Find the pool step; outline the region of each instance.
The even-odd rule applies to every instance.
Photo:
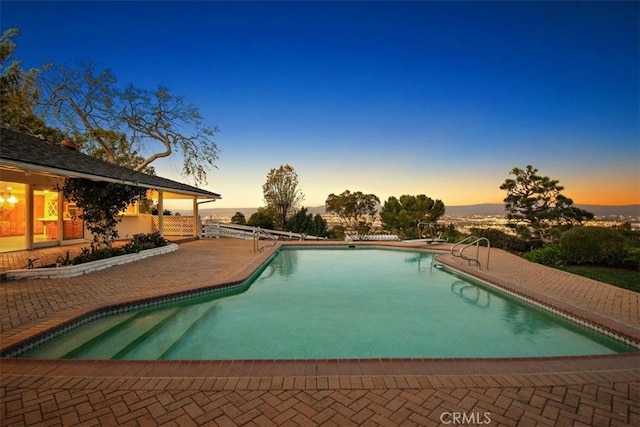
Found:
[[[211,301],[209,302],[183,307],[183,309],[171,319],[171,322],[164,323],[161,328],[156,329],[154,334],[147,334],[139,340],[125,353],[118,354],[117,358],[128,359],[138,359],[155,360],[162,359],[164,354],[168,353],[192,328],[212,310],[217,301]]]
[[[98,321],[88,323],[70,333],[66,333],[38,347],[27,353],[24,357],[33,358],[49,358],[53,359],[62,358],[72,351],[82,346],[87,342],[93,339],[93,337],[101,335],[135,316],[136,312],[128,312],[103,318]]]
[[[178,313],[181,307],[171,307],[163,309],[147,312],[141,312],[122,322],[92,339],[64,356],[65,358],[86,359],[109,359],[114,358],[126,350],[142,336],[149,333],[158,328]]]

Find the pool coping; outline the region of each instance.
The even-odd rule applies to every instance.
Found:
[[[480,271],[471,274],[461,270],[439,259],[439,262],[458,274],[484,284],[503,293],[556,316],[599,333],[640,350],[640,333],[634,328],[617,321],[580,308],[529,290],[524,291],[516,288],[507,282],[484,274]]]
[[[53,359],[2,359],[2,375],[52,376],[115,377],[158,378],[169,377],[192,378],[296,377],[379,376],[485,375],[489,375],[571,373],[606,371],[636,371],[640,365],[640,353],[627,353],[612,355],[506,358],[442,358],[342,359],[274,359],[216,360],[91,360]]]
[[[333,376],[338,375],[391,375],[398,372],[407,375],[431,375],[455,372],[467,372],[492,374],[510,372],[567,372],[620,369],[633,369],[640,366],[640,353],[625,353],[612,355],[503,358],[476,358],[346,359],[252,360],[218,360],[208,361],[194,360],[158,361],[77,360],[8,358],[4,356],[10,351],[98,312],[144,304],[155,305],[172,298],[186,298],[198,293],[216,292],[224,288],[238,286],[255,274],[284,246],[350,246],[379,247],[436,252],[449,251],[446,247],[417,247],[395,242],[281,242],[263,256],[248,264],[238,276],[236,280],[211,286],[203,286],[192,289],[78,311],[62,319],[54,319],[4,340],[0,345],[2,357],[3,374],[10,374],[13,366],[23,373],[23,368],[37,362],[42,369],[71,366],[77,363],[94,368],[108,376],[114,374],[113,368],[122,367],[126,371],[140,364],[157,364],[159,371],[166,374],[177,369],[189,373],[185,366],[192,366],[194,370],[189,376],[202,375],[202,369],[216,376],[255,376],[259,371],[262,377],[269,372],[275,372],[270,376],[295,375]],[[446,265],[457,273],[498,286],[502,291],[511,290],[508,284],[475,276],[457,268]],[[572,314],[571,308],[583,314],[596,315],[574,306],[561,308]],[[543,296],[533,295],[533,300],[538,300],[547,307],[552,306]],[[484,372],[479,367],[495,366],[497,370]],[[627,326],[616,322],[612,322],[614,327]]]
[[[463,269],[440,256],[437,261],[456,273],[480,282],[527,303],[577,324],[583,326],[632,346],[640,350],[640,333],[638,329],[614,319],[609,318],[593,312],[562,301],[547,295],[523,288],[517,285],[490,275],[481,270],[469,271],[473,268]]]

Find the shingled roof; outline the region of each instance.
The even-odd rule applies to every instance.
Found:
[[[173,192],[187,195],[217,199],[221,198],[219,194],[157,176],[149,175],[103,161],[71,149],[44,141],[37,137],[17,132],[4,128],[0,128],[0,165],[26,170],[57,175],[67,177],[86,178],[95,180],[122,183],[157,190]]]

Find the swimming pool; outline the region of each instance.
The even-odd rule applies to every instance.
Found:
[[[488,286],[470,281],[449,271],[433,267],[432,253],[418,251],[344,247],[319,249],[282,248],[258,274],[246,283],[221,293],[105,317],[77,328],[27,352],[22,357],[121,359],[317,359],[523,357],[608,354],[634,351],[633,348],[513,299]]]

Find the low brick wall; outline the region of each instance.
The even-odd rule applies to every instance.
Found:
[[[12,270],[5,272],[7,280],[22,279],[61,279],[74,277],[108,268],[117,265],[125,264],[154,256],[176,251],[178,248],[178,244],[169,244],[169,245],[141,251],[138,253],[123,255],[71,266]]]

